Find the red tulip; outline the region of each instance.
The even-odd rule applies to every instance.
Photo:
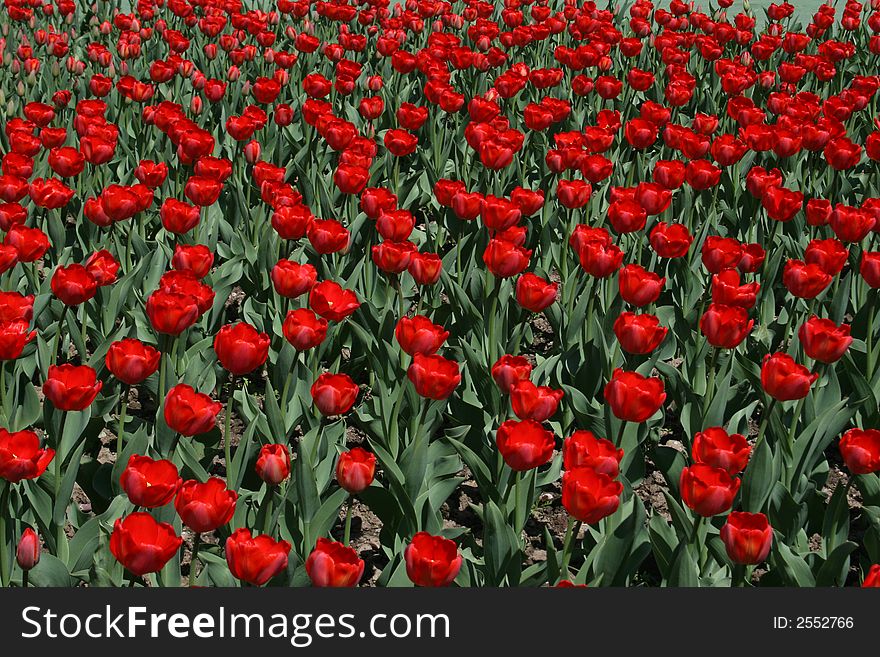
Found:
[[[697,463],[683,469],[680,476],[680,488],[682,499],[687,506],[700,516],[709,517],[719,514],[729,509],[741,485],[741,480],[728,474],[726,470],[701,463]]]
[[[742,258],[743,252],[743,244],[732,238],[725,238],[709,235],[704,242],[701,254],[703,264],[710,273],[717,274],[726,269],[736,267]]]
[[[84,265],[88,273],[92,275],[98,287],[106,286],[115,282],[120,265],[108,250],[101,250],[89,256]]]
[[[354,292],[344,289],[337,283],[333,281],[323,281],[312,287],[309,296],[309,306],[320,316],[331,321],[341,321],[353,313],[360,305]]]
[[[315,219],[310,225],[307,232],[309,241],[317,253],[322,254],[330,254],[345,251],[348,247],[350,239],[349,231],[338,221],[331,219]]]
[[[286,259],[281,259],[272,269],[271,276],[275,289],[282,297],[295,298],[309,291],[315,286],[317,279],[317,271],[311,264],[299,264]]]
[[[395,329],[395,336],[403,351],[412,356],[418,353],[429,355],[435,354],[441,347],[449,336],[449,332],[441,326],[434,324],[424,316],[416,315],[411,318],[404,316],[398,322]]]
[[[580,180],[559,180],[557,187],[557,196],[561,204],[565,207],[570,209],[574,209],[582,207],[587,203],[592,192],[592,188],[590,184]]]
[[[132,455],[120,478],[120,485],[133,505],[148,508],[154,508],[166,505],[175,497],[182,483],[177,468],[170,460],[154,460],[148,456]]]
[[[647,270],[636,264],[630,264],[619,270],[618,277],[620,295],[627,302],[636,306],[643,306],[656,302],[667,279]]]
[[[531,363],[526,358],[521,356],[504,355],[492,366],[491,373],[493,378],[502,392],[508,393],[517,382],[529,379],[532,369]]]
[[[551,432],[543,428],[539,422],[531,419],[520,421],[509,420],[500,425],[496,437],[496,444],[505,462],[512,469],[519,472],[531,470],[547,463],[552,457],[555,446],[555,438]]]
[[[408,577],[415,585],[423,587],[444,587],[450,585],[456,578],[461,568],[462,558],[458,553],[458,547],[454,541],[440,536],[434,536],[424,531],[415,534],[403,553]]]
[[[832,279],[818,264],[807,264],[799,260],[789,259],[786,263],[783,272],[783,283],[792,295],[798,297],[806,299],[813,299],[828,287]]]
[[[869,286],[876,289],[880,287],[880,252],[871,252],[863,251],[860,263],[860,274]]]
[[[108,369],[119,380],[129,385],[136,385],[142,382],[157,371],[160,362],[161,354],[158,350],[135,339],[125,338],[110,345],[106,353],[105,362]]]
[[[512,408],[517,417],[523,420],[527,419],[542,423],[556,413],[559,402],[564,395],[563,391],[544,386],[537,386],[529,380],[515,382],[510,389]]]
[[[187,245],[177,244],[172,259],[172,266],[175,270],[191,272],[196,278],[200,279],[205,277],[209,273],[214,262],[214,255],[207,246],[198,244],[194,245]]]
[[[615,321],[613,328],[615,334],[623,350],[629,353],[638,354],[648,354],[658,347],[668,333],[668,328],[659,325],[660,319],[650,314],[637,314],[629,312],[623,312]]]
[[[77,264],[72,264],[66,267],[62,266],[57,267],[51,279],[51,288],[56,297],[68,306],[74,306],[84,303],[95,296],[97,289],[97,282],[95,278],[84,266]]]
[[[765,356],[762,364],[761,377],[762,386],[768,395],[780,401],[796,400],[806,397],[812,384],[818,379],[818,373],[812,373],[805,367],[796,363],[792,357],[782,352]]]
[[[825,363],[832,363],[841,359],[854,340],[850,335],[850,326],[845,324],[839,326],[829,319],[821,319],[813,315],[801,326],[798,332],[799,340],[802,345],[807,356],[815,360]]]
[[[686,225],[674,223],[668,224],[659,221],[652,230],[649,237],[651,246],[660,257],[667,258],[680,258],[687,254],[693,239]]]
[[[213,531],[227,524],[234,514],[238,496],[236,492],[227,489],[226,484],[221,478],[211,477],[204,484],[194,480],[188,480],[182,484],[175,500],[175,509],[185,525],[197,533],[203,533]]]
[[[168,198],[163,203],[160,209],[160,217],[164,228],[171,233],[179,234],[183,234],[188,232],[199,224],[200,218],[200,211],[198,207],[186,203],[172,198]]]
[[[28,527],[23,531],[16,548],[16,562],[23,571],[28,571],[32,569],[39,563],[41,554],[41,545],[39,537],[32,528]]]
[[[213,401],[208,395],[196,392],[191,386],[184,384],[178,384],[171,388],[164,399],[163,414],[167,425],[174,431],[185,436],[193,436],[208,432],[216,426],[216,416],[223,407],[221,403]]]
[[[733,511],[729,514],[724,525],[719,532],[728,556],[734,564],[755,565],[766,560],[772,545],[773,531],[766,516],[762,513],[750,513]]]
[[[712,276],[712,297],[713,303],[725,306],[735,306],[748,310],[755,306],[760,285],[756,282],[740,285],[741,279],[738,269],[726,269]]]
[[[579,467],[563,472],[562,485],[562,503],[567,512],[578,521],[588,524],[596,524],[602,519],[614,513],[619,506],[623,485],[607,474],[598,472],[590,467]]]
[[[440,400],[448,398],[461,381],[461,376],[458,363],[438,355],[425,355],[417,352],[413,357],[413,361],[407,371],[407,376],[413,384],[418,394],[423,397],[436,400]]]
[[[184,194],[195,206],[204,207],[213,205],[218,199],[223,187],[223,183],[215,179],[202,176],[194,175],[189,178],[185,185]]]
[[[709,343],[716,347],[732,349],[737,347],[746,337],[754,325],[754,320],[749,319],[748,312],[745,308],[712,303],[700,319],[700,328]]]
[[[158,522],[147,512],[136,512],[115,521],[109,544],[110,552],[127,570],[138,576],[160,571],[171,558],[176,554],[182,543],[182,538],[177,536],[172,525]]]
[[[442,261],[438,255],[433,253],[421,253],[415,252],[411,254],[409,265],[407,269],[418,285],[433,285],[439,280],[442,269]]]
[[[841,272],[849,256],[849,250],[839,241],[835,239],[827,239],[825,240],[812,240],[806,248],[804,261],[808,264],[817,264],[827,275],[834,276]]]
[[[356,551],[352,548],[326,538],[319,538],[315,547],[307,559],[305,565],[307,573],[313,585],[317,587],[356,587],[363,575],[365,564],[363,560],[359,558]]]
[[[42,388],[44,394],[58,410],[67,411],[82,411],[92,403],[102,388],[103,382],[97,380],[96,371],[87,365],[77,366],[68,364],[58,366],[52,365],[49,368],[48,376]]]
[[[619,473],[619,464],[624,455],[624,451],[615,447],[611,441],[601,438],[597,438],[591,431],[580,430],[575,432],[563,441],[563,466],[566,471],[582,468],[590,468],[598,473],[605,474],[612,478],[616,478]]]
[[[695,434],[692,445],[692,455],[695,462],[723,469],[731,475],[735,475],[743,471],[747,465],[751,449],[744,436],[737,434],[729,434],[721,427],[711,427]]]
[[[823,150],[823,154],[830,167],[836,170],[845,170],[854,167],[860,161],[862,149],[860,145],[856,144],[846,137],[839,137],[829,141]]]
[[[876,564],[871,566],[862,583],[862,588],[871,588],[873,587],[880,588],[880,564]]]
[[[829,220],[829,224],[837,237],[844,242],[861,242],[871,231],[877,223],[877,218],[874,213],[864,208],[859,208],[837,204],[834,209]]]
[[[311,211],[307,206],[298,204],[282,206],[276,209],[271,218],[271,223],[273,228],[278,234],[281,239],[290,240],[298,240],[306,235],[315,220],[315,218]]]
[[[20,357],[23,351],[24,347],[36,337],[36,330],[31,330],[29,321],[20,320],[0,321],[0,362],[10,360],[14,360]]]
[[[255,586],[261,586],[286,569],[288,564],[288,555],[292,547],[287,541],[281,540],[277,541],[267,534],[252,536],[251,531],[245,528],[239,528],[227,538],[225,545],[227,563],[233,576],[242,581],[247,582]]]
[[[294,348],[300,351],[305,351],[320,345],[326,337],[329,322],[308,309],[302,308],[289,311],[282,326],[283,335]]]
[[[323,373],[316,380],[311,388],[311,394],[317,408],[324,416],[332,416],[345,414],[352,408],[359,392],[359,388],[347,374],[337,374]]]
[[[880,471],[880,430],[874,429],[862,429],[854,428],[846,432],[839,441],[839,448],[842,456],[850,472],[856,475],[864,475]]]
[[[400,242],[394,242],[386,240],[377,245],[374,245],[371,250],[372,260],[381,271],[391,274],[399,274],[406,270],[410,263],[412,255],[418,250],[414,243],[408,241]]]
[[[789,221],[802,209],[804,195],[800,192],[793,191],[781,186],[772,186],[765,190],[761,200],[762,204],[770,218],[778,221],[785,222]]]
[[[260,479],[270,485],[277,486],[290,476],[290,454],[288,449],[285,445],[275,444],[268,444],[262,446],[256,462],[256,472]]]
[[[0,428],[0,477],[13,484],[25,479],[34,479],[43,474],[55,455],[55,451],[50,448],[41,448],[39,437],[33,431],[27,430],[10,432],[4,428]]]
[[[542,312],[556,300],[558,292],[558,283],[550,283],[532,273],[525,273],[517,279],[516,292],[517,301],[524,309],[537,313]]]
[[[357,494],[369,487],[375,477],[376,459],[374,454],[358,446],[340,454],[336,468],[336,478],[340,486],[351,494]]]
[[[483,261],[492,274],[499,278],[508,278],[520,273],[528,266],[533,251],[524,248],[507,240],[496,238],[491,238],[483,254]]]
[[[259,332],[252,326],[244,322],[222,326],[214,338],[214,348],[219,362],[225,369],[234,375],[240,376],[250,372],[263,365],[267,359],[270,340],[267,334]]]
[[[174,335],[178,335],[194,324],[200,314],[198,300],[192,296],[159,289],[154,292],[148,297],[146,305],[146,313],[151,324],[156,332]]]
[[[604,397],[615,416],[624,421],[643,422],[656,413],[661,407],[666,398],[663,381],[655,377],[645,377],[635,372],[628,372],[618,368],[613,371],[612,379],[604,387]]]

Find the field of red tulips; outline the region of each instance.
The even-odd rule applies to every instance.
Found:
[[[880,586],[880,29],[880,3],[840,2],[801,18],[788,3],[734,13],[730,1],[610,4],[569,0],[405,0],[137,0],[126,14],[107,0],[4,0],[0,16],[0,231],[0,583],[5,586]]]

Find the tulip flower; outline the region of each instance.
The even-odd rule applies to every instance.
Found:
[[[251,531],[245,528],[239,528],[226,541],[225,547],[227,564],[233,576],[242,581],[247,582],[255,586],[262,586],[278,574],[286,569],[288,564],[288,555],[292,547],[287,541],[281,540],[277,541],[265,534],[252,536]]]
[[[745,437],[739,434],[729,434],[721,427],[711,427],[695,434],[692,443],[692,455],[695,462],[723,469],[733,476],[744,470],[749,458],[751,449],[747,443]]]
[[[265,482],[276,487],[290,476],[290,453],[287,446],[278,444],[269,444],[262,446],[257,459],[255,469],[258,476]]]
[[[311,388],[311,395],[318,410],[325,416],[341,415],[347,413],[353,406],[359,392],[359,388],[347,374],[339,374],[323,373],[316,379]]]
[[[773,531],[766,516],[762,513],[731,512],[720,531],[720,535],[728,556],[734,564],[751,565],[759,564],[766,560],[772,544],[773,536]]]
[[[615,416],[622,420],[640,423],[645,421],[660,409],[666,397],[662,380],[654,377],[645,377],[635,372],[627,372],[619,368],[613,372],[612,378],[606,385],[604,389],[604,397]]]
[[[416,353],[407,371],[407,376],[414,386],[419,395],[428,399],[441,400],[448,398],[461,381],[461,376],[458,363],[438,355],[427,355]]]
[[[839,441],[839,450],[849,471],[856,475],[864,475],[880,471],[880,430],[874,429],[862,429],[854,428],[846,432]]]
[[[357,553],[354,549],[340,543],[324,538],[319,538],[315,547],[307,559],[305,565],[307,573],[313,585],[317,587],[356,587],[362,577],[365,566],[364,561],[358,557]]]
[[[182,539],[176,534],[171,524],[157,522],[150,514],[143,512],[136,512],[115,521],[109,544],[110,551],[121,564],[134,575],[139,576],[160,571],[171,558],[176,554],[182,543]]]
[[[682,469],[679,485],[683,502],[698,515],[705,517],[717,515],[729,509],[741,485],[741,480],[732,476],[724,469],[701,463],[697,463]]]
[[[624,451],[615,447],[612,442],[603,438],[597,438],[592,432],[584,430],[577,430],[563,441],[563,467],[566,471],[584,467],[592,469],[598,473],[607,475],[613,479],[619,474],[619,464],[624,455]]]
[[[182,482],[176,466],[168,460],[154,460],[147,456],[132,455],[120,478],[120,484],[131,502],[136,506],[151,508],[161,507],[169,503],[176,495]]]
[[[404,552],[404,558],[408,577],[415,585],[423,587],[442,587],[450,585],[458,575],[462,564],[462,558],[458,553],[458,548],[454,541],[438,536],[434,536],[426,532],[420,532],[414,535]]]
[[[226,484],[221,478],[212,477],[203,483],[193,480],[183,482],[175,499],[175,508],[183,523],[197,533],[203,533],[213,531],[229,522],[234,514],[238,495],[235,491],[228,490]]]
[[[417,315],[411,318],[404,316],[398,322],[395,329],[395,336],[403,351],[412,356],[418,353],[426,355],[435,354],[442,346],[450,334],[440,326],[432,323],[429,319],[423,316]]]

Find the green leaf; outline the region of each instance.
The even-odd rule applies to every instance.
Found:
[[[761,440],[751,457],[744,474],[741,493],[742,507],[744,511],[756,513],[762,511],[778,478],[779,468],[775,462],[774,456],[767,440]]]

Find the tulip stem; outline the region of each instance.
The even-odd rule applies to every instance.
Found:
[[[568,575],[568,568],[571,556],[573,544],[575,538],[579,532],[582,523],[579,521],[576,522],[573,517],[569,516],[567,526],[563,547],[563,552],[562,563],[560,569],[560,579],[566,579]]]
[[[125,430],[125,426],[127,414],[129,387],[127,386],[123,386],[121,403],[119,417],[119,424],[117,434],[117,458],[120,458],[122,454],[124,445],[123,435]]]
[[[794,467],[794,439],[799,419],[803,409],[806,400],[806,396],[799,400],[794,411],[792,421],[788,432],[785,446],[787,451],[786,480],[786,487],[789,489],[794,482],[791,479]]]
[[[731,585],[737,587],[745,587],[747,583],[747,570],[745,565],[739,564],[735,564],[732,570]]]
[[[705,417],[711,404],[714,394],[715,383],[717,368],[717,364],[720,348],[714,348],[710,359],[707,386],[703,402],[702,414],[705,420]]]
[[[866,377],[868,381],[872,381],[875,367],[875,354],[874,333],[877,305],[877,297],[871,289],[868,294],[869,316],[867,326],[867,334],[866,338],[867,348],[867,368]]]
[[[59,499],[61,490],[62,476],[62,469],[64,458],[62,452],[62,443],[64,434],[64,430],[68,414],[66,411],[61,417],[60,425],[55,447],[56,451],[53,461],[54,463],[54,475],[53,516],[53,524],[54,522],[54,505],[59,504]],[[56,541],[55,552],[55,556],[64,561],[66,561],[68,549],[66,536],[64,531],[65,523],[65,517],[55,526],[55,535]]]
[[[523,527],[525,523],[521,492],[522,472],[515,472],[515,482],[513,492],[515,499],[514,501],[515,505],[514,528],[520,541]]]
[[[159,386],[157,392],[157,404],[159,407],[163,406],[166,394],[166,369],[168,357],[167,350],[167,343],[164,336],[160,335],[158,345],[160,352],[159,381]]]
[[[616,439],[615,446],[619,448],[622,444],[626,428],[627,421],[621,419],[620,426]]]
[[[0,586],[7,587],[9,583],[10,574],[9,570],[9,552],[6,533],[7,533],[6,518],[12,515],[9,510],[9,494],[12,484],[4,480],[3,485],[3,489],[0,493]]]
[[[294,372],[294,367],[292,366],[286,377],[281,397],[282,421],[286,441],[287,435],[287,426],[288,404],[288,395]]]
[[[88,350],[87,343],[88,339],[87,335],[88,325],[88,320],[87,309],[84,303],[82,306],[82,313],[81,330],[82,334],[83,346],[86,352],[81,355],[82,360],[87,360]]]
[[[497,361],[497,337],[496,320],[499,298],[499,285],[495,281],[490,292],[491,298],[489,321],[489,365],[490,367]]]
[[[63,307],[57,326],[52,348],[51,361],[50,365],[54,365],[57,363],[58,349],[60,341],[61,330],[66,318],[66,315],[69,307],[65,304]]]
[[[29,570],[24,570],[22,576],[22,587],[24,588],[28,588],[29,584]]]
[[[198,572],[197,568],[198,564],[198,555],[201,538],[200,533],[196,533],[193,538],[190,565],[190,571],[188,585],[191,587],[195,586],[198,576]]]
[[[5,361],[0,361],[0,410],[2,410],[2,414],[8,426],[9,423],[9,412],[7,408],[6,397],[6,382]]]
[[[344,530],[343,544],[347,547],[350,543],[352,514],[353,509],[354,497],[350,495],[347,503]]]
[[[231,456],[231,419],[235,388],[235,380],[234,375],[230,375],[230,388],[225,411],[225,416],[224,420],[225,424],[224,439],[224,453],[226,470],[227,484],[230,485],[234,482],[232,457]]]
[[[772,413],[776,405],[777,401],[774,397],[766,407],[761,422],[753,449],[753,453],[758,447],[764,437]]]

